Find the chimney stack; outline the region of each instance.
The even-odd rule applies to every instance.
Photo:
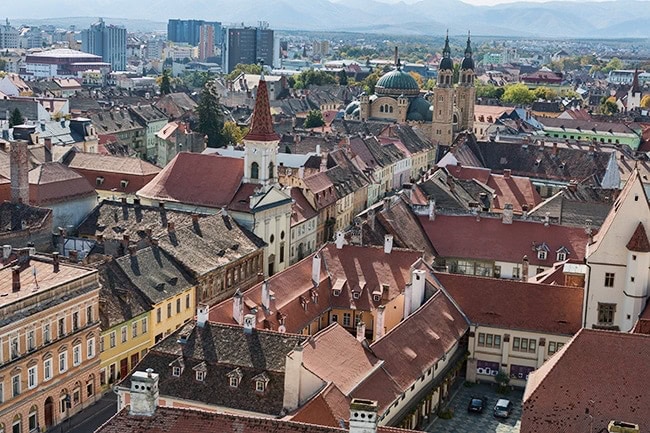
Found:
[[[378,424],[378,405],[377,401],[353,398],[350,405],[349,433],[376,433]]]
[[[128,247],[129,254],[132,258],[133,257],[136,255],[137,250],[136,246],[133,245]]]
[[[19,292],[21,288],[20,275],[20,266],[14,266],[10,269],[12,269],[12,292]]]
[[[527,256],[528,255],[524,255],[522,262],[522,279],[523,283],[528,281],[529,271],[529,260]]]
[[[243,320],[244,328],[244,333],[249,334],[251,334],[254,328],[255,330],[256,326],[256,315],[254,314],[248,314],[244,316],[244,322]]]
[[[553,156],[557,156],[558,154],[558,147],[557,142],[553,142],[552,154]]]
[[[200,304],[197,309],[197,325],[201,328],[205,327],[205,325],[208,321],[209,313],[209,305],[205,304]]]
[[[421,306],[424,301],[425,289],[426,271],[418,269],[414,269],[411,273],[411,283],[412,287],[411,298],[411,312],[415,311]]]
[[[337,250],[338,249],[342,249],[346,242],[345,240],[344,233],[340,231],[336,233],[336,237],[335,242]]]
[[[366,326],[364,322],[363,321],[359,321],[356,326],[356,338],[359,342],[363,342],[366,338],[365,336],[366,330]]]
[[[293,350],[286,355],[285,360],[284,390],[283,407],[286,412],[291,412],[299,407],[301,398],[301,379],[303,376],[302,369],[303,371],[303,348],[301,345],[297,345]]]
[[[320,282],[321,264],[321,259],[320,252],[316,252],[313,257],[312,260],[312,281],[314,285],[314,287],[318,287]]]
[[[389,254],[392,252],[393,244],[393,235],[389,234],[385,234],[384,247],[384,253]]]
[[[169,233],[173,233],[175,230],[174,222],[168,222],[167,225],[167,230]]]
[[[233,318],[237,324],[242,325],[243,323],[243,309],[244,311],[243,296],[242,294],[238,289],[233,296]]]
[[[269,285],[268,280],[265,279],[262,284],[262,293],[261,297],[262,297],[261,301],[263,306],[267,311],[270,310],[271,297],[271,293]]]
[[[514,215],[513,206],[511,203],[506,203],[503,210],[502,215],[502,223],[505,224],[512,224]]]
[[[46,151],[45,154],[45,162],[52,162],[52,141],[51,137],[47,137],[45,138],[44,139],[44,146]]]
[[[53,259],[53,271],[54,273],[58,273],[60,269],[60,257],[58,252],[54,252],[52,255]]]
[[[77,250],[70,250],[68,254],[68,256],[71,262],[73,263],[77,263],[78,261],[78,254]]]
[[[10,245],[3,245],[2,249],[3,253],[3,259],[6,260],[11,256],[12,248],[12,246]]]
[[[403,316],[403,319],[406,319],[411,314],[412,310],[411,305],[412,307],[413,289],[412,284],[408,283],[407,283],[404,290]]]
[[[134,416],[143,416],[152,417],[155,413],[158,405],[159,395],[158,383],[159,381],[159,374],[153,373],[153,369],[147,369],[146,372],[138,371],[134,372],[131,377],[130,400],[130,410],[129,415]]]
[[[373,328],[374,336],[374,341],[378,340],[379,338],[383,337],[385,330],[385,305],[380,305],[377,309],[375,315],[375,320]]]
[[[15,203],[20,203],[29,204],[29,182],[28,178],[29,168],[29,161],[28,142],[24,140],[18,140],[10,144],[10,167],[11,189],[11,200]]]
[[[434,221],[435,219],[436,204],[435,199],[429,199],[429,205],[428,216],[430,221]]]
[[[504,179],[510,179],[511,177],[511,169],[504,169],[503,173]]]

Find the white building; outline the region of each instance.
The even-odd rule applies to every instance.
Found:
[[[589,268],[585,293],[583,326],[587,328],[619,330],[626,332],[632,329],[639,315],[643,310],[647,301],[650,272],[650,242],[647,235],[647,229],[650,223],[650,208],[639,171],[635,170],[618,197],[610,213],[591,243],[587,246],[586,263]]]

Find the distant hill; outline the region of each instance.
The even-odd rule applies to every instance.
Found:
[[[69,25],[72,20],[77,27],[84,28],[99,16],[105,17],[107,22],[125,25],[130,30],[165,31],[167,18],[196,18],[221,21],[225,24],[237,23],[256,24],[258,20],[268,21],[272,28],[291,30],[357,31],[400,34],[442,35],[448,27],[451,34],[461,34],[470,29],[474,34],[497,36],[580,37],[608,38],[649,37],[650,0],[616,0],[600,2],[554,1],[546,3],[520,2],[489,7],[468,5],[459,0],[420,0],[408,5],[402,2],[388,4],[375,0],[310,0],[306,1],[284,0],[184,0],[180,9],[178,0],[63,0],[55,3],[50,0],[26,0],[13,6],[9,12],[18,17],[34,16],[34,19],[12,19],[14,25],[47,23]],[[67,18],[73,10],[75,15],[94,18]],[[131,19],[116,18],[127,14]]]

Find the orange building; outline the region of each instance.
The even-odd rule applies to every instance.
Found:
[[[20,433],[48,428],[61,422],[101,397],[95,393],[98,382],[100,361],[97,351],[99,332],[98,296],[99,286],[97,271],[79,266],[60,263],[57,254],[50,258],[33,255],[33,249],[11,251],[12,261],[5,260],[0,270],[0,432]]]

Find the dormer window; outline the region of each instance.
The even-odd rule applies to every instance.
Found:
[[[205,362],[202,362],[199,364],[192,368],[195,372],[195,377],[197,381],[202,382],[204,381],[207,374],[207,367]]]
[[[204,381],[206,375],[204,371],[196,371],[196,380],[202,382]]]
[[[104,177],[99,176],[99,177],[96,178],[96,184],[97,186],[101,186],[104,182]]]
[[[560,252],[558,253],[557,254],[557,261],[562,261],[566,260],[566,253],[562,253]]]
[[[255,384],[255,391],[259,393],[263,393],[265,392],[270,379],[269,379],[268,375],[264,372],[254,377],[253,380]]]
[[[127,180],[121,180],[120,183],[121,188],[123,188],[123,189],[127,187],[129,183],[129,181]]]
[[[175,377],[180,377],[182,371],[180,367],[176,366],[172,368],[172,375]]]
[[[355,299],[359,299],[361,295],[361,292],[355,291],[353,293],[353,298]]]
[[[236,368],[236,369],[226,374],[229,379],[229,386],[233,388],[237,388],[239,385],[243,376],[243,375],[240,368]]]
[[[333,295],[337,297],[340,295],[341,291],[339,290],[333,290]]]
[[[534,248],[533,249],[537,251],[537,258],[540,260],[546,260],[548,256],[548,253],[550,250],[546,243],[541,243],[541,244],[534,246]]]
[[[171,363],[169,364],[172,369],[172,376],[175,377],[180,377],[185,367],[183,358],[179,357]]]
[[[539,260],[546,260],[547,256],[547,251],[543,250],[539,250],[537,253],[537,256]]]
[[[381,295],[376,293],[374,294],[373,295],[373,301],[378,302],[381,300]]]
[[[564,261],[566,260],[568,255],[569,255],[569,251],[566,247],[562,246],[556,252],[556,257],[557,261]]]

